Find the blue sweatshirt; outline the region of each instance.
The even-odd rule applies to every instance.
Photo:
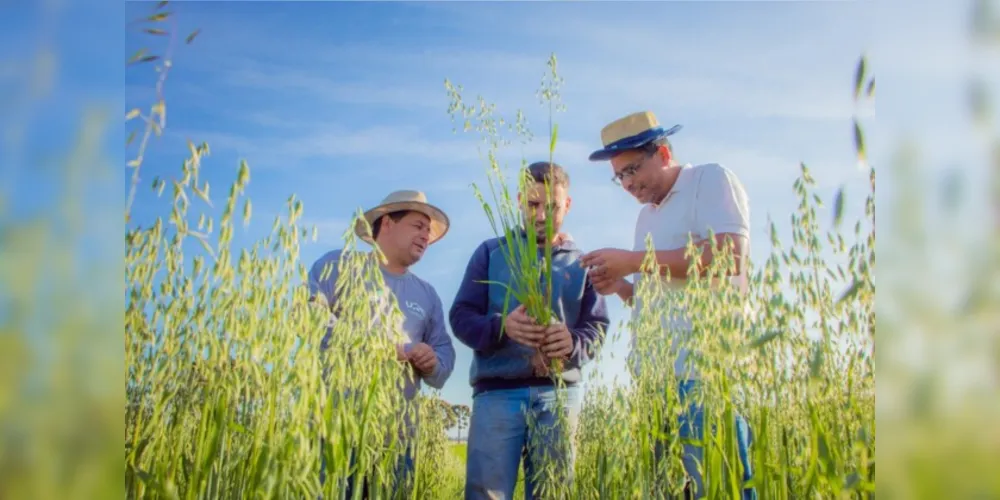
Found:
[[[487,240],[476,249],[469,262],[449,315],[453,335],[475,352],[470,370],[470,383],[473,387],[474,395],[486,390],[546,385],[552,384],[551,377],[534,377],[531,360],[535,350],[522,345],[501,334],[504,316],[520,304],[512,294],[506,312],[503,307],[508,292],[502,285],[484,282],[512,283],[512,277],[502,245],[506,237]],[[568,385],[574,385],[581,380],[581,367],[595,357],[602,343],[609,323],[609,319],[604,298],[595,291],[585,269],[578,263],[582,253],[567,235],[553,250],[552,295],[551,307],[558,319],[567,325],[573,341],[573,350],[561,378]],[[538,259],[543,259],[544,246],[540,245]]]

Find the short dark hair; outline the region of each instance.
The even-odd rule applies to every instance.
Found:
[[[661,137],[639,147],[638,150],[646,154],[647,156],[656,153],[658,149],[662,146],[666,146],[668,150],[672,152],[672,147],[667,137]]]
[[[382,225],[383,217],[387,216],[391,218],[394,222],[397,222],[407,215],[409,212],[409,210],[400,210],[398,211],[390,212],[381,216],[376,219],[372,225],[372,238],[373,240],[377,239],[379,233]]]
[[[553,186],[562,186],[568,189],[570,182],[568,175],[563,167],[555,163],[541,161],[530,164],[526,169],[530,177],[537,183],[545,183],[547,179]]]

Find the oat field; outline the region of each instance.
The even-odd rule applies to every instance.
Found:
[[[328,319],[325,311],[309,302],[304,284],[309,263],[299,260],[300,245],[314,233],[301,222],[307,208],[292,194],[268,236],[248,246],[233,246],[233,234],[254,215],[244,190],[252,178],[253,157],[232,168],[232,185],[208,190],[198,175],[210,158],[210,144],[193,144],[175,182],[154,181],[154,199],[170,208],[170,216],[128,231],[125,240],[125,376],[125,493],[128,498],[340,498],[342,482],[356,467],[367,474],[377,498],[391,498],[389,471],[399,453],[400,413],[420,420],[415,477],[408,498],[461,498],[465,463],[445,437],[445,421],[430,395],[408,405],[392,387],[404,375],[388,337],[369,334],[400,319],[391,298],[377,287],[381,276],[368,260],[355,257],[341,260],[343,314],[334,326],[329,351],[318,350]],[[711,280],[732,262],[722,257],[678,295],[652,286],[638,291],[640,299],[661,309],[684,308],[694,320],[694,334],[685,340],[701,352],[706,422],[717,430],[706,434],[703,469],[708,499],[733,498],[741,488],[732,415],[744,414],[755,432],[753,485],[762,499],[871,498],[875,490],[875,381],[874,372],[875,168],[869,166],[871,189],[866,199],[820,199],[806,162],[797,179],[778,179],[801,200],[796,213],[772,221],[771,241],[756,239],[755,246],[771,246],[767,259],[751,263],[750,288],[744,296]],[[629,386],[587,392],[577,435],[564,445],[577,449],[574,482],[545,481],[559,471],[541,470],[544,499],[644,499],[679,495],[683,486],[679,439],[663,429],[681,410],[674,394],[669,343],[654,312],[629,325],[652,361]],[[482,135],[484,182],[467,194],[483,204],[483,220],[502,235],[519,216],[517,165],[500,165],[495,152],[526,134],[516,114],[503,120],[485,98],[467,102],[469,92],[450,80],[441,94],[458,132]],[[553,55],[540,94],[554,117],[548,130],[533,133],[548,136],[551,151],[558,151],[559,76]],[[168,103],[159,100],[127,117],[142,124],[135,141],[155,141]],[[544,262],[523,267],[513,289],[534,300],[543,297],[546,267]],[[856,99],[872,99],[873,83],[862,58],[856,74]],[[858,158],[866,157],[863,125],[847,122],[855,129]],[[864,218],[844,220],[845,204],[864,204]],[[658,440],[667,445],[666,459],[655,461],[652,448]],[[205,215],[208,200],[224,207],[220,218]],[[778,226],[791,227],[792,240],[778,240]],[[360,246],[350,231],[344,232],[344,248]],[[322,463],[327,481],[319,483]]]

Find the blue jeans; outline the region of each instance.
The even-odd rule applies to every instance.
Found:
[[[581,390],[578,386],[561,389],[566,427],[558,427],[556,411],[557,396],[555,387],[534,387],[486,391],[474,397],[468,437],[465,499],[512,499],[520,463],[524,458],[524,480],[525,500],[531,500],[537,493],[533,475],[548,463],[554,466],[563,483],[571,481],[575,450],[571,444],[578,420]],[[568,447],[561,450],[557,440],[566,437]],[[530,430],[528,417],[529,411],[532,415]]]
[[[692,401],[678,419],[679,435],[681,439],[690,439],[699,440],[703,439],[704,415],[703,406]],[[683,464],[686,471],[694,483],[693,498],[699,498],[705,495],[702,477],[699,466],[703,467],[703,450],[701,446],[689,444],[683,444]],[[749,457],[749,449],[753,441],[752,431],[744,418],[740,415],[735,416],[735,425],[738,453],[742,468],[742,478],[744,482],[752,478],[753,472]],[[697,388],[698,380],[685,380],[679,382],[679,398],[682,405],[686,402],[689,393]],[[742,493],[743,500],[756,500],[757,496],[755,488],[745,488]],[[657,455],[663,455],[662,447],[657,447]]]

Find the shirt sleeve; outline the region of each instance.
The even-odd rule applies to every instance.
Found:
[[[503,341],[500,336],[504,316],[498,312],[489,313],[489,285],[483,282],[488,280],[489,258],[489,247],[484,243],[479,246],[470,259],[455,299],[450,310],[449,317],[451,328],[456,338],[475,351],[488,352],[497,349]]]
[[[580,307],[580,314],[575,325],[569,329],[573,342],[573,349],[570,355],[569,363],[570,367],[580,368],[595,358],[605,338],[610,321],[605,298],[596,292],[588,275],[585,282],[585,287]]]
[[[318,259],[312,266],[308,275],[309,300],[324,303],[331,309],[336,305],[336,284],[339,274],[339,258],[341,254],[341,250],[335,250],[324,255]]]
[[[437,362],[432,373],[423,377],[424,382],[435,388],[441,389],[453,371],[456,356],[452,340],[447,331],[444,317],[443,308],[440,298],[432,287],[430,291],[434,304],[430,318],[429,327],[426,338],[426,342],[435,351]]]
[[[710,229],[716,234],[731,233],[750,238],[749,208],[747,196],[742,184],[733,172],[719,164],[705,166],[698,183],[695,204],[694,231],[703,237],[707,237]]]
[[[324,255],[315,262],[310,269],[308,276],[309,301],[321,303],[330,310],[326,331],[320,342],[320,349],[325,350],[329,347],[333,325],[337,321],[336,308],[337,303],[336,290],[336,283],[339,276],[339,258],[342,250],[335,250]]]

